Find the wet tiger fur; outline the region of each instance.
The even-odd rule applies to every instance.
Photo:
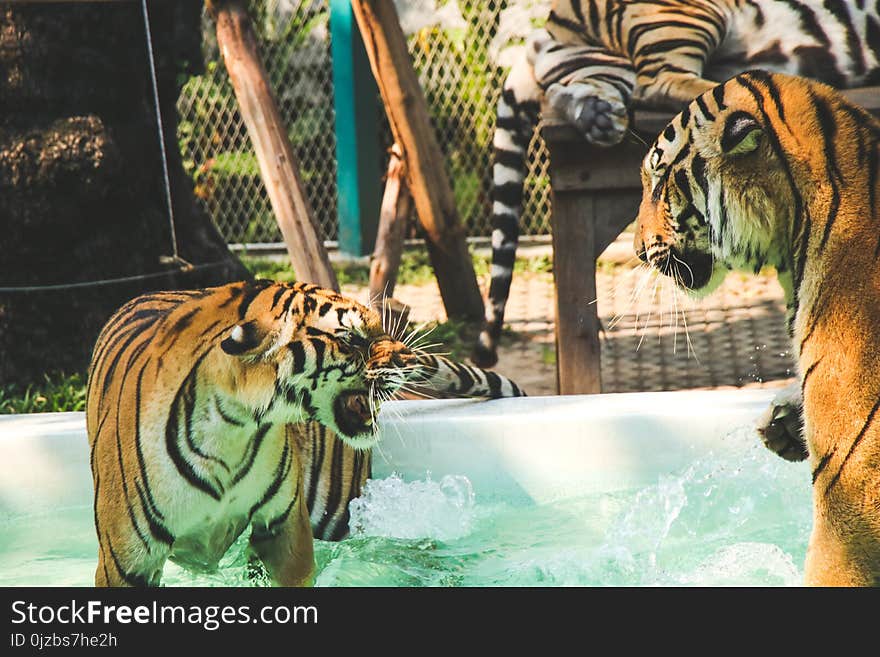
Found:
[[[809,76],[837,87],[858,86],[880,81],[880,5],[860,0],[554,0],[545,26],[530,35],[521,57],[508,73],[498,105],[494,141],[491,280],[484,326],[471,357],[478,366],[489,367],[497,361],[497,349],[516,256],[523,185],[527,169],[525,159],[543,97],[557,115],[566,119],[594,144],[609,146],[620,142],[628,132],[631,107],[636,103],[680,109],[689,101],[736,74],[752,68]]]
[[[880,230],[880,121],[826,85],[791,76],[753,71],[741,74],[703,94],[675,117],[649,150],[642,167],[643,195],[638,217],[635,249],[639,256],[684,287],[702,296],[717,286],[731,267],[758,271],[765,263],[776,268],[786,296],[793,347],[798,363],[800,394],[789,401],[788,413],[797,413],[798,397],[803,397],[803,431],[813,480],[814,520],[805,569],[808,585],[880,585],[880,377]]]
[[[158,585],[167,558],[193,570],[212,570],[231,544],[248,527],[251,546],[274,582],[290,586],[310,583],[315,569],[306,489],[308,466],[322,461],[300,451],[303,422],[316,421],[352,448],[367,449],[375,442],[374,420],[379,402],[410,381],[423,385],[449,381],[449,371],[432,357],[416,353],[384,330],[379,314],[333,292],[310,285],[256,281],[200,290],[161,292],[138,297],[121,308],[105,325],[94,348],[87,390],[87,421],[95,495],[94,516],[99,548],[96,582],[97,586]],[[513,393],[515,386],[490,376],[493,385]]]

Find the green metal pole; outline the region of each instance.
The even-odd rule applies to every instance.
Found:
[[[350,0],[330,0],[330,24],[333,73],[337,168],[338,220],[339,249],[344,253],[359,256],[371,253],[375,244],[381,199],[381,181],[378,114],[378,91],[352,10]]]

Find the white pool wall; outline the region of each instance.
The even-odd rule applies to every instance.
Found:
[[[759,441],[756,431],[736,429],[751,428],[778,391],[758,389],[754,390],[698,391],[535,397],[477,402],[469,400],[406,402],[383,410],[383,442],[374,457],[374,475],[381,477],[395,470],[406,476],[423,477],[427,469],[437,479],[447,474],[464,474],[483,497],[526,498],[539,502],[653,484],[659,475],[680,470],[697,457],[735,440]]]
[[[732,430],[752,426],[777,391],[757,390],[693,391],[519,398],[488,401],[455,400],[394,402],[386,404],[379,419],[383,436],[374,458],[374,478],[397,472],[406,479],[441,478],[448,473],[469,477],[479,498],[540,502],[655,483],[660,474],[679,470],[695,458],[722,447],[727,440],[759,440],[754,432]],[[0,416],[0,515],[40,512],[50,508],[80,505],[91,502],[92,491],[84,413],[59,413]]]

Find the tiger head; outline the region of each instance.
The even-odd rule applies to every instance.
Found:
[[[789,169],[782,157],[757,96],[750,91],[750,79],[767,77],[763,72],[744,74],[701,95],[670,122],[651,147],[643,161],[641,172],[643,195],[638,215],[634,249],[641,259],[668,276],[696,296],[703,296],[716,288],[731,268],[759,271],[766,263],[780,268],[787,265],[781,249],[786,246],[794,207]]]
[[[290,285],[257,281],[241,294],[252,296],[240,320],[225,332],[213,359],[226,374],[219,378],[228,394],[260,417],[258,421],[277,422],[316,420],[333,430],[347,443],[356,448],[367,449],[377,440],[374,421],[381,402],[391,397],[415,371],[417,358],[408,347],[388,334],[378,313],[331,291],[300,284]]]

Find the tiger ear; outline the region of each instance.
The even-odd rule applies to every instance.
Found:
[[[737,111],[730,114],[727,118],[721,140],[721,148],[725,154],[737,156],[749,153],[757,149],[763,134],[763,129],[756,119],[751,115],[742,111]]]
[[[232,329],[228,337],[223,340],[220,344],[222,350],[227,354],[237,356],[251,352],[261,345],[266,335],[266,331],[259,326],[255,319],[248,322],[236,325]]]

